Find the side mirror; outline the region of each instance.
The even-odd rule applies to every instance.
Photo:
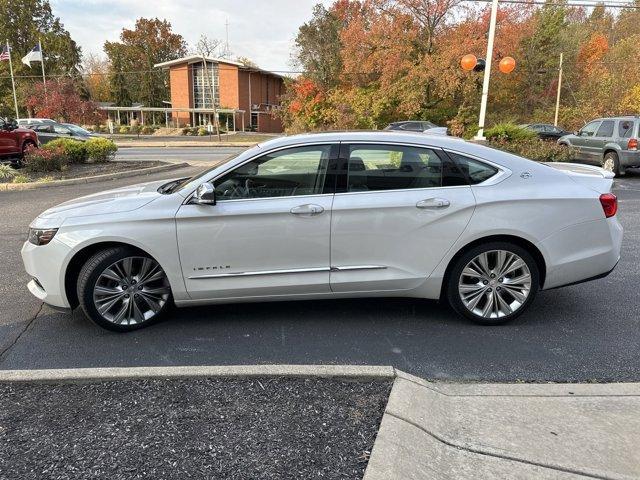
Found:
[[[576,131],[575,130],[574,135],[579,136],[581,136],[581,131]]]
[[[193,198],[193,203],[200,205],[216,205],[216,196],[214,186],[209,182],[205,182],[198,187],[195,194]]]

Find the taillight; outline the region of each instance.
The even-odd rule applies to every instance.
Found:
[[[618,206],[617,199],[616,195],[611,193],[608,193],[600,195],[599,199],[603,209],[606,218],[612,217],[612,216],[616,215]]]
[[[627,147],[628,150],[637,150],[638,148],[638,140],[634,138],[630,138],[632,139],[629,139]]]

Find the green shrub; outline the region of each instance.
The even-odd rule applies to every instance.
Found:
[[[41,172],[62,171],[67,165],[69,160],[62,146],[38,149],[34,147],[30,147],[26,150],[24,162],[26,170],[32,172]]]
[[[537,136],[534,131],[527,130],[519,126],[512,123],[499,123],[484,131],[484,136],[489,140],[504,140],[508,141],[523,140],[537,138]]]
[[[12,183],[28,183],[31,181],[30,178],[24,175],[19,174],[14,177]]]
[[[8,165],[4,164],[0,164],[0,182],[6,182],[12,180],[17,174],[17,172],[12,168]]]
[[[107,162],[113,159],[117,150],[116,144],[112,141],[106,138],[91,138],[85,142],[88,157],[94,162],[99,163]]]
[[[199,129],[198,127],[197,134],[199,136],[204,136],[208,135],[208,132],[206,128],[204,127],[200,127]]]
[[[118,131],[121,134],[125,134],[129,133],[129,127],[127,126],[121,126]]]
[[[154,127],[146,125],[141,128],[141,134],[145,135],[149,135],[154,133],[155,129]]]
[[[42,147],[45,150],[50,150],[60,148],[62,148],[68,158],[69,163],[76,164],[86,163],[88,159],[88,152],[85,143],[77,140],[64,138],[60,138],[49,142]]]
[[[561,146],[554,142],[546,141],[539,139],[536,135],[532,138],[508,141],[503,139],[496,139],[488,141],[488,145],[532,160],[543,162],[569,162],[574,160],[575,156],[575,149],[570,147]]]

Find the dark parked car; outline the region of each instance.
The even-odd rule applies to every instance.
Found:
[[[37,147],[38,141],[36,134],[30,129],[18,127],[16,121],[6,121],[0,117],[0,160],[3,163],[9,162],[16,166],[20,165],[24,156],[25,150],[31,146]]]
[[[557,141],[560,137],[571,133],[551,124],[536,123],[534,124],[524,124],[520,126],[523,128],[535,132],[538,136],[540,138],[544,140],[552,140]]]
[[[45,144],[52,140],[60,138],[70,138],[81,141],[85,141],[92,137],[91,133],[77,126],[68,124],[52,123],[41,123],[29,125],[29,128],[33,129],[37,134],[41,144]]]
[[[626,168],[640,167],[640,152],[638,148],[638,140],[640,136],[640,116],[622,116],[624,117],[602,118],[589,122],[577,132],[562,137],[557,141],[561,145],[572,146],[577,150],[577,160],[602,166],[606,170],[613,172],[618,176],[624,175]]]
[[[384,130],[417,132],[421,133],[425,132],[428,133],[446,135],[448,134],[446,127],[440,127],[433,123],[428,121],[401,121],[397,122],[394,122],[388,125]]]

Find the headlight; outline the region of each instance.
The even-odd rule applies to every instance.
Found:
[[[39,246],[48,244],[53,238],[58,230],[59,229],[44,229],[30,228],[29,231],[28,241],[33,244]]]

